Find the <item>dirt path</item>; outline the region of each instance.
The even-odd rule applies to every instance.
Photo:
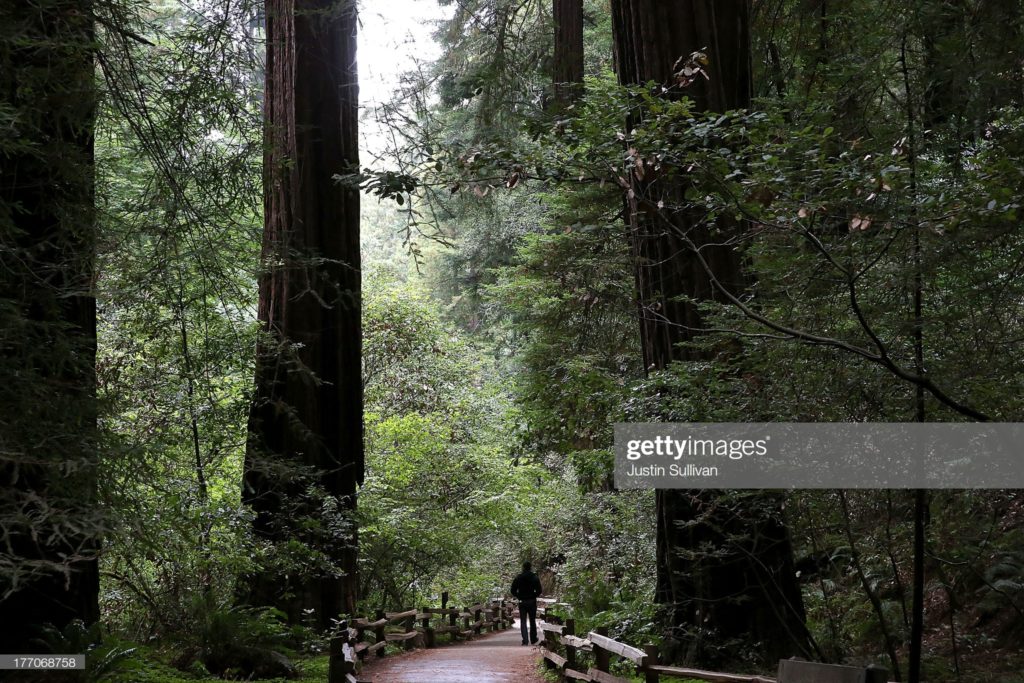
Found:
[[[466,643],[445,645],[432,649],[426,649],[370,662],[362,672],[375,683],[545,683],[537,668],[539,658],[536,647],[522,645],[518,621],[513,628],[477,638]]]

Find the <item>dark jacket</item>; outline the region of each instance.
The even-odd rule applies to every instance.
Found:
[[[518,599],[522,601],[535,600],[542,592],[542,587],[538,576],[531,571],[524,571],[515,578],[511,587],[511,594]]]

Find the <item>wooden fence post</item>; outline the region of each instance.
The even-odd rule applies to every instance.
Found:
[[[350,660],[348,650],[349,634],[347,621],[342,621],[339,627],[340,633],[330,639],[330,649],[328,683],[345,683],[347,674],[354,674],[354,663]]]
[[[594,643],[593,651],[595,662],[595,668],[599,671],[607,673],[610,667],[610,653]],[[595,631],[597,634],[608,637],[608,627],[599,627]]]
[[[450,632],[450,640],[453,642],[458,639],[457,633],[455,629],[457,620],[454,612],[447,615],[449,624],[452,629]],[[441,606],[443,610],[448,609],[449,593],[446,591],[442,593],[441,600]],[[442,619],[444,619],[444,615],[442,615]]]
[[[415,631],[415,615],[412,615],[403,620],[405,632],[408,633]],[[409,638],[404,641],[404,650],[410,650],[414,649],[416,638]]]
[[[643,649],[647,657],[646,664],[651,665],[657,665],[660,663],[658,646],[654,644],[646,644]],[[658,672],[649,670],[645,664],[644,673],[644,683],[659,683],[659,676]]]
[[[576,648],[571,645],[566,645],[566,668],[569,669],[576,670],[577,663],[576,660]],[[575,628],[575,621],[572,617],[566,620],[564,634],[565,635],[575,637],[576,633]]]
[[[541,640],[541,647],[550,652],[556,652],[554,643],[555,635],[554,633],[544,628],[544,624],[537,624],[537,635]],[[555,669],[555,663],[546,656],[544,658],[544,665],[546,669]],[[541,618],[539,616],[537,622],[546,622],[549,624],[555,624]]]
[[[385,631],[386,623],[375,627],[374,629],[376,641],[378,643],[385,641]],[[377,610],[375,614],[375,620],[379,622],[381,620],[386,618],[384,610]],[[385,653],[386,645],[376,649],[377,658],[384,657]]]
[[[364,641],[366,628],[363,624],[363,620],[357,619],[354,615],[350,615],[350,623],[354,625],[353,628],[355,629],[356,633],[354,644],[356,648]],[[359,661],[365,661],[366,649],[355,651],[356,656]]]
[[[432,617],[425,606],[422,610],[423,614],[422,627],[424,631],[425,647],[430,648],[435,647],[435,634],[434,630],[430,625],[430,617]]]
[[[550,652],[554,652],[552,640],[553,636],[549,631],[541,629],[539,636],[540,638],[540,644],[543,649]],[[554,662],[545,656],[542,659],[546,669],[550,670],[554,668]]]

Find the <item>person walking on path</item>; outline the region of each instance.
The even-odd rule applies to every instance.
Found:
[[[534,644],[538,642],[536,623],[537,598],[542,592],[542,587],[538,576],[531,571],[531,565],[528,561],[523,563],[523,570],[513,581],[510,592],[519,602],[520,625],[523,645]],[[529,621],[529,633],[527,629],[527,617]]]

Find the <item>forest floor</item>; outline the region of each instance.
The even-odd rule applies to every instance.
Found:
[[[440,683],[546,683],[538,670],[539,655],[536,648],[522,646],[518,622],[513,628],[488,635],[463,644],[453,644],[373,661],[364,668],[363,674],[377,683],[421,683],[425,681]]]

